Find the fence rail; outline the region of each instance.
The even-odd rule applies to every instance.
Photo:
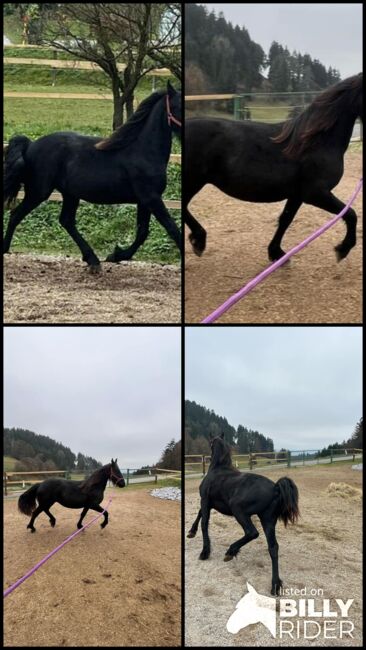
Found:
[[[28,472],[22,471],[3,472],[3,485],[5,497],[9,492],[13,490],[13,486],[19,486],[18,489],[22,489],[46,479],[51,475],[60,475],[69,480],[77,477],[77,480],[83,480],[89,476],[93,472],[81,470],[58,470],[46,471],[41,470]],[[163,468],[147,467],[142,470],[138,468],[131,468],[123,469],[122,472],[126,479],[126,486],[138,483],[156,483],[167,478],[177,479],[181,480],[181,470],[171,470]],[[15,476],[20,477],[15,480],[8,480]],[[29,477],[35,476],[39,477],[35,480]]]
[[[91,61],[87,61],[55,59],[28,58],[14,57],[3,57],[4,64],[31,65],[51,67],[56,69],[72,69],[76,70],[101,71],[101,68],[95,63]],[[158,68],[147,71],[145,76],[173,76],[170,70],[166,68]],[[121,63],[117,63],[118,70],[122,71],[126,69],[126,64]]]
[[[255,452],[247,454],[232,454],[232,460],[234,467],[240,470],[247,469],[262,469],[269,466],[280,465],[284,465],[288,467],[301,465],[330,463],[341,460],[348,460],[351,456],[353,463],[357,458],[362,457],[363,450],[354,448],[350,449],[330,449],[328,456],[321,456],[321,450],[288,450],[276,452]],[[204,476],[210,463],[210,456],[199,454],[185,455],[185,476]],[[193,461],[192,458],[199,459]]]

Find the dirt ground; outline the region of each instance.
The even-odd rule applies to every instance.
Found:
[[[181,319],[181,275],[180,268],[172,265],[161,265],[142,262],[123,262],[117,265],[103,262],[101,274],[92,275],[83,262],[70,258],[46,255],[20,254],[12,253],[4,257],[4,323],[106,323],[179,323]]]
[[[362,646],[362,520],[360,500],[327,495],[326,489],[331,482],[342,483],[361,488],[362,472],[352,470],[350,466],[340,466],[336,464],[309,468],[269,469],[265,474],[274,481],[287,474],[298,486],[301,517],[296,525],[285,528],[281,522],[277,524],[276,533],[279,546],[279,572],[285,588],[312,589],[324,589],[324,598],[331,598],[331,606],[337,597],[345,601],[354,598],[349,615],[355,626],[353,640],[348,637],[332,639],[319,638],[314,640],[274,638],[262,623],[250,625],[234,635],[226,631],[226,623],[239,601],[247,592],[246,581],[259,593],[270,597],[271,577],[271,562],[264,534],[257,516],[252,518],[260,536],[243,548],[232,562],[223,562],[225,552],[229,545],[244,535],[237,521],[212,510],[209,529],[212,550],[210,558],[205,562],[198,559],[202,546],[202,537],[200,528],[195,538],[185,540],[185,573],[186,595],[185,632],[187,646],[316,646]],[[188,480],[185,490],[186,535],[199,509],[198,480]],[[315,596],[316,604],[323,603]]]
[[[357,236],[358,242],[346,259],[338,264],[333,247],[344,238],[345,228],[342,220],[268,277],[217,321],[221,323],[362,323],[362,190],[353,205],[358,215]],[[243,202],[230,198],[209,184],[190,203],[192,213],[207,230],[207,248],[200,259],[195,255],[187,238],[185,245],[185,322],[196,323],[200,321],[269,265],[267,247],[274,234],[284,202],[269,204],[259,204]],[[286,252],[328,221],[333,215],[314,207],[303,204],[283,239],[283,247]],[[344,176],[334,192],[342,201],[347,202],[362,174],[362,154],[353,152],[346,155]],[[190,232],[186,226],[186,237]]]
[[[92,646],[179,646],[181,641],[181,546],[180,503],[151,497],[146,489],[137,491],[128,489],[117,492],[110,507],[109,524],[102,531],[98,521],[70,542],[4,600],[4,646],[45,646],[67,647]],[[58,521],[53,530],[43,512],[36,521],[36,534],[26,530],[27,518],[17,511],[17,499],[12,499],[4,502],[5,555],[4,564],[5,588],[9,586],[75,530],[80,512],[54,504],[52,511]],[[87,522],[97,514],[89,511]]]

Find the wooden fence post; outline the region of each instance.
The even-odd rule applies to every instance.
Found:
[[[204,477],[205,474],[205,457],[203,454],[202,459],[202,473]]]
[[[127,487],[129,484],[129,470],[130,472],[129,468],[127,468],[127,472],[126,481]]]
[[[249,469],[252,470],[253,466],[253,462],[252,455],[253,454],[249,453]]]
[[[5,491],[5,495],[6,497],[8,493],[7,490],[7,475],[5,472],[4,477],[4,485]]]

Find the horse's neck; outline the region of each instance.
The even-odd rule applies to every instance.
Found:
[[[344,111],[339,117],[333,127],[329,130],[328,135],[332,145],[334,144],[334,140],[338,141],[339,144],[343,151],[347,150],[352,135],[355,122],[356,122],[357,116],[349,111],[350,112]]]
[[[168,122],[168,118],[165,107],[162,109],[160,102],[153,109],[146,122],[145,129],[145,137],[143,145],[145,151],[150,149],[155,156],[160,153],[160,154],[164,161],[168,162],[170,156],[172,143],[172,131]]]

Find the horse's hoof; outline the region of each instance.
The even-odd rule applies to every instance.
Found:
[[[271,595],[275,596],[277,595],[281,595],[281,589],[283,585],[282,581],[280,580],[277,584],[273,585],[272,584]]]
[[[101,272],[101,265],[99,264],[97,265],[90,265],[89,268],[89,272],[92,274],[100,274]]]
[[[187,538],[193,538],[195,537],[195,533],[190,531],[187,535]]]
[[[205,249],[206,243],[206,233],[204,236],[201,241],[192,235],[194,234],[190,234],[188,237],[193,249],[194,253],[198,256],[201,257]]]
[[[202,551],[199,556],[199,559],[202,560],[207,560],[209,557],[209,552],[205,551]]]
[[[268,250],[268,254],[269,260],[273,262],[277,261],[283,257],[286,253],[279,247],[278,247],[271,249],[270,247]]]
[[[235,557],[234,555],[226,554],[225,553],[224,560],[226,562],[230,561]]]
[[[337,262],[339,262],[343,260],[348,254],[349,250],[345,250],[343,249],[341,244],[334,247],[334,248],[336,255]]]

